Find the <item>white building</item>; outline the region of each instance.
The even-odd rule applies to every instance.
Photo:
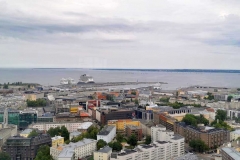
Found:
[[[96,143],[97,145],[97,140],[89,139],[82,139],[84,140],[74,143],[71,142],[70,144],[63,146],[55,147],[51,147],[50,149],[50,153],[53,157],[56,160],[70,160],[79,159],[88,156],[92,155],[94,151],[96,151],[97,148]]]
[[[86,131],[88,131],[86,130],[94,124],[91,122],[83,122],[85,123],[81,123],[83,124],[81,125],[76,129],[79,131],[84,131],[82,132]]]
[[[240,130],[236,130],[231,132],[230,133],[230,141],[235,140],[237,140],[240,136]]]
[[[108,143],[112,141],[116,135],[116,126],[108,125],[110,126],[106,126],[98,133],[97,138],[97,140],[100,140],[101,139],[107,142]]]
[[[177,157],[178,157],[184,154],[184,137],[181,136],[177,134],[175,134],[173,133],[175,132],[166,130],[166,127],[165,127],[161,125],[159,125],[151,127],[151,132],[152,142],[155,143],[159,143],[163,146],[160,147],[164,147],[164,150],[162,151],[166,151],[164,154],[167,160],[168,157],[172,158]]]
[[[85,123],[89,123],[89,122],[75,122],[77,123],[73,122],[67,122],[69,123],[65,122],[67,123],[61,122],[60,123],[54,122],[51,122],[47,123],[38,123],[32,124],[30,128],[35,128],[41,131],[46,131],[50,129],[50,128],[54,128],[58,127],[65,126],[69,132],[73,132],[79,130],[77,129],[82,127],[80,126],[86,126]],[[91,123],[93,122],[90,122],[90,124]]]
[[[185,153],[178,154],[178,146],[174,144],[171,143],[173,142],[161,141],[157,141],[149,145],[141,145],[137,146],[134,150],[124,150],[119,153],[113,153],[111,156],[110,160],[169,160],[175,158],[173,157],[178,157],[184,154]],[[177,141],[178,138],[182,139],[182,137],[175,137]],[[182,145],[183,149],[184,147],[184,141]]]

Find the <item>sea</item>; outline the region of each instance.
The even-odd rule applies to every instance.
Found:
[[[191,86],[196,85],[217,87],[240,88],[240,70],[190,70],[188,69],[184,70],[178,69],[174,70],[158,69],[95,69],[55,68],[17,68],[0,68],[0,83],[11,83],[15,82],[32,83],[37,83],[45,86],[58,85],[60,84],[60,78],[72,78],[76,81],[80,80],[79,79],[80,75],[86,74],[91,75],[96,83],[113,82],[164,82],[168,84],[162,84],[162,89],[168,90]],[[121,87],[143,87],[144,85],[138,86],[118,86]]]

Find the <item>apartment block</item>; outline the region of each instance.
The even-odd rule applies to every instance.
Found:
[[[178,146],[171,142],[163,141],[157,141],[149,145],[140,145],[135,148],[136,149],[130,150],[126,149],[122,151],[119,153],[112,153],[110,160],[151,160],[149,159],[156,160],[167,160],[183,155],[184,151],[184,149],[182,153],[179,153],[178,150],[179,150]],[[175,137],[176,140],[182,139],[182,137]],[[184,143],[183,141],[181,148],[184,148]]]
[[[69,132],[73,132],[79,130],[81,131],[84,130],[86,131],[88,127],[90,127],[92,124],[92,122],[75,122],[77,123],[71,122],[52,122],[48,123],[36,123],[31,125],[30,127],[33,128],[37,129],[41,131],[46,131],[50,129],[50,128],[54,128],[58,127],[65,126]]]
[[[112,141],[116,135],[116,128],[117,127],[113,126],[109,125],[111,126],[106,126],[99,132],[97,136],[97,140],[100,140],[101,139],[107,142],[108,143]]]
[[[225,147],[221,149],[220,152],[222,156],[222,160],[239,160],[240,158],[240,153],[233,148]]]
[[[188,125],[187,125],[183,122],[176,122],[174,126],[174,133],[176,133],[182,135],[184,138],[185,136],[185,142],[188,143],[192,140],[200,139],[205,142],[206,145],[211,149],[213,149],[227,142],[229,142],[230,138],[230,134],[229,131],[221,129],[216,129],[213,127],[196,127]]]
[[[56,160],[67,160],[80,159],[84,157],[92,155],[94,151],[96,151],[97,148],[96,143],[97,145],[97,140],[89,139],[82,139],[84,140],[74,143],[72,143],[72,142],[67,145],[63,146],[53,147],[50,148],[50,153],[53,157]]]
[[[143,129],[139,126],[127,125],[126,132],[126,136],[128,137],[132,135],[133,134],[136,136],[138,141],[141,141],[143,137],[142,130]]]
[[[158,126],[151,127],[151,132],[152,142],[169,142],[170,147],[172,152],[171,153],[171,158],[176,157],[178,157],[184,154],[184,137],[178,134],[174,134],[174,132],[166,129],[167,128],[161,125],[156,125]]]
[[[116,126],[116,127],[117,132],[124,133],[125,135],[126,131],[127,125],[138,126],[142,125],[141,124],[140,121],[134,121],[131,119],[125,119],[121,120],[110,120],[108,121],[108,125],[112,125]]]
[[[40,146],[45,145],[51,146],[51,137],[47,134],[39,134],[39,135],[34,137],[28,138],[18,136],[14,136],[7,139],[6,143],[3,145],[2,150],[10,155],[11,159],[17,160],[15,159],[23,160],[27,159],[29,160],[33,160],[36,156],[38,150]]]

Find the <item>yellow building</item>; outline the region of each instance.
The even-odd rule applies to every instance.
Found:
[[[112,148],[111,148],[107,146],[104,147],[98,151],[95,151],[94,154],[94,160],[109,160],[112,152]]]
[[[34,130],[32,129],[25,129],[24,131],[20,133],[20,136],[27,138],[29,134]]]
[[[58,136],[56,136],[52,138],[52,147],[56,147],[60,145],[63,145],[64,143],[64,137]]]
[[[70,108],[70,112],[73,113],[78,113],[79,106],[71,106]]]
[[[26,100],[35,101],[40,98],[44,98],[44,93],[39,92],[27,91],[26,91],[24,95]]]
[[[134,121],[130,119],[127,119],[123,120],[112,120],[108,121],[108,125],[112,125],[116,126],[117,132],[123,132],[125,133],[126,126],[128,125],[139,126],[141,125],[139,121]]]

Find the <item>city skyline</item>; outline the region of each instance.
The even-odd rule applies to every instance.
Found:
[[[1,50],[0,68],[121,68],[170,69],[240,69],[239,61],[240,59],[239,50],[240,40],[239,36],[240,12],[239,8],[240,2],[236,0],[224,1],[195,1],[185,0],[181,1],[171,0],[153,1],[138,0],[134,0],[130,2],[125,0],[120,1],[106,0],[100,2],[92,0],[71,1],[61,0],[44,1],[18,0],[2,0],[0,3],[0,52]]]

